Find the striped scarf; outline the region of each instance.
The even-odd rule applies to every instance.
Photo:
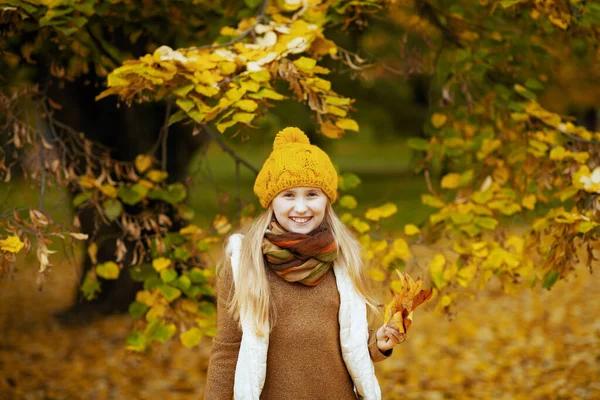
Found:
[[[289,232],[280,226],[274,219],[266,232],[262,244],[262,248],[266,263],[277,274],[288,282],[298,282],[308,286],[316,286],[321,282],[327,272],[332,266],[337,254],[337,245],[329,228],[324,224],[309,234],[304,234]]]

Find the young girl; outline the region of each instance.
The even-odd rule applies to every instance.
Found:
[[[235,234],[230,237],[223,263],[218,273],[217,295],[218,326],[210,358],[205,396],[207,400],[257,399],[324,399],[331,400],[363,398],[370,400],[381,399],[381,392],[374,371],[373,363],[388,358],[394,345],[404,341],[405,336],[395,329],[383,325],[376,333],[368,329],[367,307],[376,310],[376,302],[367,293],[360,255],[360,246],[352,234],[338,218],[331,207],[337,196],[337,174],[328,156],[319,148],[311,144],[305,134],[297,128],[285,128],[275,138],[273,150],[256,179],[254,190],[266,211],[256,219],[245,235]]]

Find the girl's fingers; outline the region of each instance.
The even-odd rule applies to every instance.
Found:
[[[399,343],[403,342],[406,338],[406,334],[405,333],[401,333],[396,329],[389,327],[386,328],[386,333],[388,337],[389,338],[397,343]]]

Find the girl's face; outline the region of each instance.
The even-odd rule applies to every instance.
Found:
[[[307,234],[319,227],[325,215],[328,198],[319,188],[307,187],[295,187],[280,192],[272,201],[272,206],[276,219],[283,228],[289,232]]]

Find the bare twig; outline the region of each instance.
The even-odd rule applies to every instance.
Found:
[[[161,170],[166,172],[167,164],[167,142],[169,131],[169,122],[171,110],[171,102],[167,102],[167,107],[165,113],[165,117],[163,126],[161,130],[162,140],[161,148],[162,152],[161,159]]]
[[[216,141],[222,149],[230,155],[235,160],[246,167],[250,170],[257,176],[259,171],[248,162],[240,157],[230,148],[222,141],[221,137],[214,132],[207,124],[202,125],[207,135]]]
[[[238,42],[242,40],[254,31],[255,27],[264,19],[266,8],[268,0],[264,0],[259,9],[256,16],[256,19],[253,25],[244,31],[238,36],[230,41],[221,44],[213,45],[206,45],[195,47],[188,48],[185,50],[196,50],[208,48],[215,49],[229,46]]]
[[[425,170],[424,174],[426,179],[427,186],[429,191],[436,196],[439,196],[433,187],[433,186],[431,182],[429,170]]]
[[[45,193],[46,181],[47,177],[47,173],[45,165],[45,155],[43,139],[43,135],[42,122],[39,113],[39,109],[36,109],[36,117],[39,128],[38,137],[39,155],[39,159],[42,173],[40,185],[40,191],[38,203],[38,210],[42,211]],[[48,111],[44,103],[44,112],[46,113]]]

